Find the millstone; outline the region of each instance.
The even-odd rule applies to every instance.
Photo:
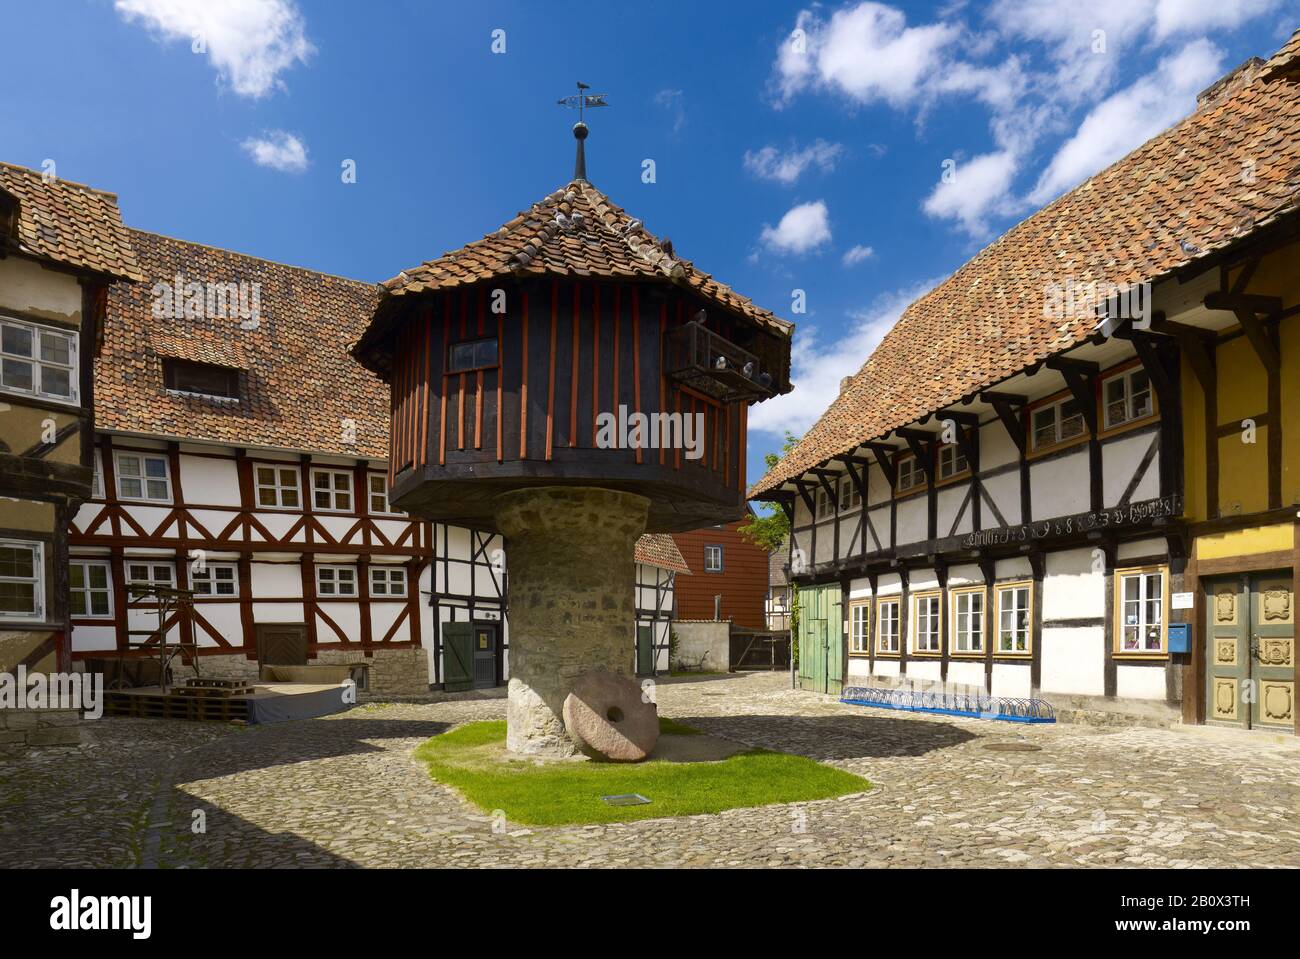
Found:
[[[633,680],[605,671],[584,673],[574,684],[563,705],[563,717],[566,731],[578,747],[593,758],[624,762],[643,761],[655,747],[659,733],[659,722],[656,703],[645,701],[640,686]]]

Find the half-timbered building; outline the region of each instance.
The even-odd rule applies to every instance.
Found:
[[[69,669],[69,616],[78,614],[78,595],[70,590],[67,534],[70,517],[91,496],[93,432],[92,361],[99,343],[108,288],[141,278],[114,195],[59,179],[52,168],[42,172],[0,163],[0,672],[11,672],[20,666],[39,672]]]
[[[169,641],[193,647],[207,674],[255,676],[261,662],[365,663],[375,693],[417,694],[432,685],[498,686],[509,673],[508,589],[504,542],[500,536],[412,518],[390,506],[387,390],[348,354],[379,299],[377,286],[139,231],[130,232],[145,281],[109,297],[103,348],[96,365],[98,425],[93,452],[94,494],[71,523],[72,573],[78,592],[73,623],[73,656],[92,663],[139,654],[140,645],[159,630],[157,606],[131,589],[154,584],[194,591],[192,612],[173,615],[165,625]],[[639,625],[650,631],[642,645],[666,648],[674,574],[683,566],[680,555],[656,538],[638,551]],[[637,628],[628,624],[628,661],[637,654]]]
[[[1300,110],[1295,38],[1269,62],[1250,61],[1202,94],[1193,114],[1016,226],[912,305],[800,443],[751,490],[754,498],[779,503],[792,519],[789,565],[799,592],[800,682],[835,692],[846,684],[937,683],[1003,697],[1037,697],[1076,708],[1198,718],[1213,681],[1204,674],[1205,642],[1194,648],[1193,622],[1206,609],[1192,545],[1220,556],[1245,542],[1230,531],[1270,527],[1253,542],[1273,544],[1253,561],[1271,570],[1259,587],[1277,609],[1290,609],[1296,502],[1284,467],[1296,433],[1285,417],[1286,318],[1295,311],[1294,253],[1260,254],[1295,226]],[[1293,687],[1275,693],[1274,728],[1294,728]],[[1242,418],[1262,429],[1249,453],[1237,449]],[[1273,682],[1294,684],[1294,657],[1283,658]],[[1210,566],[1198,572],[1240,573],[1238,566]],[[1291,636],[1287,611],[1274,634]]]

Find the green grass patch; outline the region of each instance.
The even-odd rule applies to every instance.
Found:
[[[636,765],[587,762],[535,762],[505,759],[505,721],[468,723],[424,742],[415,752],[416,758],[426,763],[432,778],[455,789],[485,812],[501,809],[512,822],[542,826],[601,823],[721,812],[726,809],[825,799],[871,789],[870,783],[862,778],[800,756],[759,749],[750,750],[713,762],[674,762],[650,760]],[[600,799],[604,795],[639,793],[652,801],[647,805],[609,806]],[[660,719],[665,735],[700,734],[671,720]]]
[[[691,736],[700,735],[700,731],[688,725],[666,717],[660,717],[659,722],[660,735],[682,735]]]

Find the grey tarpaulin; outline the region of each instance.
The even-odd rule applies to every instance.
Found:
[[[344,701],[345,692],[350,689],[350,684],[339,684],[324,686],[309,686],[284,684],[267,691],[269,695],[259,695],[248,698],[248,722],[258,724],[279,722],[288,720],[311,718],[344,711],[356,703]]]

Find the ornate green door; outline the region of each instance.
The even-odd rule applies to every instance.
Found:
[[[1295,728],[1294,637],[1294,594],[1289,574],[1244,574],[1207,582],[1207,670],[1207,722],[1251,728]]]

